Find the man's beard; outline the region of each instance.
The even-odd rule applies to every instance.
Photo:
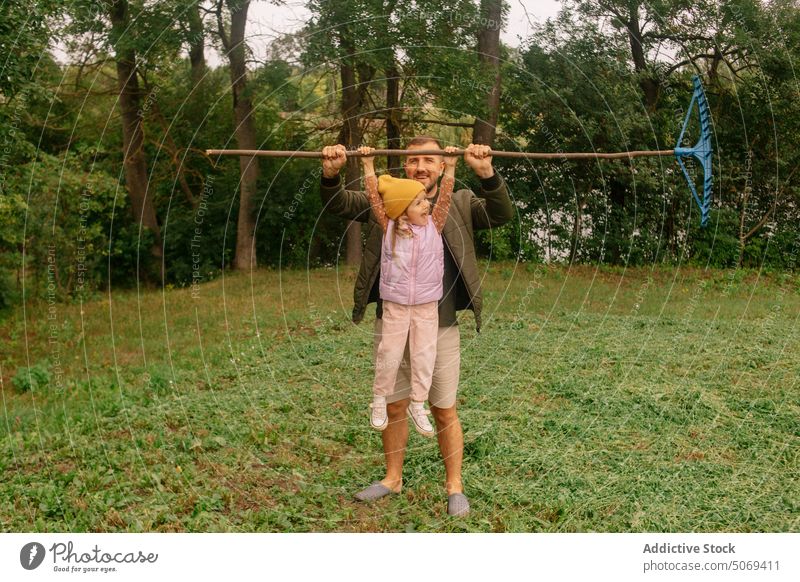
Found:
[[[426,193],[429,194],[437,187],[438,180],[434,179],[429,186],[426,186]]]

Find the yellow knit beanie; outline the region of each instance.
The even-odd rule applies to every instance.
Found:
[[[385,173],[378,178],[378,191],[382,196],[384,208],[387,215],[390,219],[395,220],[404,212],[420,192],[424,190],[424,186],[416,180],[395,178]]]

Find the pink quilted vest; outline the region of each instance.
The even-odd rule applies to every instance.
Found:
[[[442,237],[430,217],[425,226],[410,225],[414,238],[397,237],[394,250],[392,252],[392,240],[395,221],[390,219],[382,244],[380,282],[380,299],[406,305],[417,305],[440,300],[443,295],[444,253]]]

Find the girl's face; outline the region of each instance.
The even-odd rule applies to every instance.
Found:
[[[425,226],[429,218],[431,205],[426,196],[426,191],[422,190],[415,198],[408,207],[406,211],[409,223],[420,226]]]

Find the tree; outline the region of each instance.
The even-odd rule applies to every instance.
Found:
[[[187,42],[189,49],[189,55],[191,70],[191,76],[193,89],[197,90],[201,84],[207,72],[207,66],[205,58],[205,31],[201,11],[202,0],[194,0],[192,5],[188,7],[186,13],[187,35]]]
[[[16,271],[16,278],[19,283],[25,249],[24,232],[25,216],[29,208],[24,196],[25,190],[15,178],[16,171],[35,158],[36,148],[26,133],[26,113],[29,107],[31,96],[43,90],[36,82],[34,74],[41,61],[42,53],[46,52],[51,32],[46,18],[52,14],[53,6],[48,2],[31,7],[22,3],[3,2],[0,6],[0,50],[3,60],[0,78],[0,179],[0,310],[16,300],[14,288],[10,281],[12,272]]]
[[[340,45],[345,53],[340,60],[339,67],[341,79],[341,108],[342,122],[337,142],[344,145],[349,151],[361,145],[363,132],[359,117],[364,107],[368,84],[374,74],[374,68],[366,63],[357,61],[353,39],[345,26],[340,26],[337,31]],[[351,265],[358,265],[361,260],[361,224],[352,220],[348,225],[346,233],[346,262]],[[347,181],[346,188],[358,189],[361,181],[361,169],[360,160],[356,158],[348,158],[346,171]]]
[[[486,118],[476,117],[473,130],[473,143],[493,145],[499,112],[501,85],[500,50],[500,34],[504,17],[504,0],[481,0],[481,24],[478,34],[478,51],[479,63],[492,80],[491,88],[486,98]]]
[[[122,126],[122,154],[126,189],[130,196],[133,215],[140,228],[152,232],[149,260],[143,261],[141,276],[147,280],[155,278],[163,282],[165,273],[164,269],[160,226],[156,210],[152,185],[149,181],[145,144],[144,113],[151,107],[150,94],[146,100],[140,84],[146,69],[178,53],[179,45],[171,31],[175,26],[177,15],[182,9],[180,0],[150,4],[117,0],[99,4],[88,0],[75,0],[68,4],[68,17],[62,31],[71,45],[80,47],[81,54],[76,86],[88,69],[102,74],[109,59],[113,60],[116,76],[119,112]]]
[[[149,184],[146,161],[143,148],[142,107],[137,68],[137,59],[135,45],[129,37],[131,22],[127,0],[114,0],[109,6],[109,15],[111,23],[110,40],[115,49],[115,57],[122,123],[123,143],[123,161],[126,179],[126,187],[130,195],[135,218],[140,225],[153,233],[154,241],[149,251],[156,264],[159,280],[163,282],[164,276],[164,268],[162,258],[162,244],[159,224],[157,219],[152,196],[148,196],[148,188]],[[142,274],[147,277],[146,269]]]
[[[398,65],[394,44],[390,43],[386,48],[383,69],[386,86],[385,126],[387,149],[402,149],[402,128],[403,110],[400,104],[401,71]],[[384,3],[382,12],[386,17],[381,21],[383,38],[388,41],[396,31],[391,28],[391,21],[397,5],[397,0],[388,0]],[[387,170],[396,177],[400,177],[402,173],[400,156],[387,156]]]
[[[368,0],[313,0],[308,6],[314,15],[308,27],[311,39],[306,54],[306,60],[316,60],[316,58],[333,59],[341,83],[340,108],[341,125],[336,141],[350,150],[361,145],[363,135],[362,114],[366,101],[367,91],[376,69],[361,52],[366,39],[365,34],[374,24],[363,18],[368,12]],[[349,221],[346,231],[346,263],[352,265],[359,265],[361,258],[361,225],[356,221]],[[361,177],[360,163],[358,159],[347,159],[345,188],[359,189]]]
[[[228,11],[230,22],[228,32],[223,15],[223,0],[216,0],[217,33],[229,62],[236,139],[238,149],[257,150],[256,132],[252,102],[248,89],[247,79],[245,30],[250,0],[224,0],[224,5]],[[258,157],[240,156],[240,191],[236,247],[234,259],[234,268],[238,270],[251,270],[257,265],[254,202],[259,174]]]

